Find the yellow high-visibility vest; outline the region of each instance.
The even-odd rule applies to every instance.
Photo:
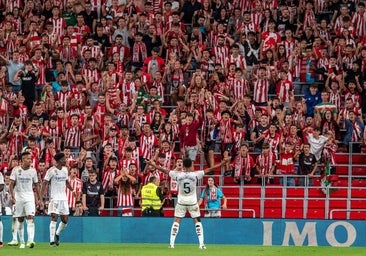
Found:
[[[157,194],[157,190],[158,186],[152,183],[149,183],[142,187],[141,194],[142,200],[141,207],[142,205],[142,210],[143,212],[145,208],[152,207],[153,210],[159,210],[161,207],[162,203],[158,195]]]

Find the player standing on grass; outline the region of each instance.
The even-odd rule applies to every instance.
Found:
[[[170,171],[165,169],[158,166],[153,162],[149,161],[147,163],[151,165],[157,169],[164,172],[170,176],[172,180],[175,180],[178,184],[178,198],[177,203],[174,214],[175,218],[171,229],[170,240],[170,248],[174,248],[175,240],[179,230],[179,226],[182,218],[185,217],[186,212],[188,211],[193,219],[195,226],[199,242],[199,249],[206,249],[204,242],[204,238],[203,229],[202,225],[200,221],[200,210],[198,205],[196,187],[197,189],[197,181],[201,180],[205,174],[219,167],[224,165],[229,160],[226,159],[219,164],[213,166],[204,170],[196,171],[194,169],[192,160],[188,158],[183,160],[183,167],[182,171],[172,170]]]
[[[35,246],[34,239],[35,227],[34,222],[35,208],[36,210],[35,198],[33,188],[34,186],[38,199],[40,208],[43,209],[43,203],[41,197],[38,180],[37,173],[35,169],[31,167],[32,160],[31,153],[27,152],[23,152],[21,155],[21,165],[14,168],[10,177],[11,181],[10,187],[10,191],[12,198],[12,203],[15,204],[15,208],[13,217],[17,218],[17,226],[20,242],[20,247],[21,249],[25,248],[24,233],[24,217],[26,217],[27,228],[28,238],[27,247],[32,248]]]
[[[66,228],[68,220],[69,210],[66,192],[66,186],[70,191],[74,192],[71,186],[68,181],[68,170],[66,166],[66,158],[64,154],[60,152],[55,154],[54,158],[56,161],[56,165],[49,168],[44,178],[42,189],[42,195],[45,196],[49,185],[50,189],[50,194],[48,211],[51,216],[51,220],[49,228],[50,232],[50,246],[54,247],[59,245],[59,236],[62,231]],[[57,220],[59,215],[61,215],[61,221],[56,231]]]

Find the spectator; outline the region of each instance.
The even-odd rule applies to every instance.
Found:
[[[306,114],[309,115],[314,115],[314,107],[321,102],[321,97],[320,93],[316,84],[311,84],[310,87],[310,91],[304,94],[304,96],[306,107]]]
[[[192,113],[188,113],[185,122],[180,129],[179,135],[180,141],[180,147],[182,155],[187,157],[194,161],[196,160],[197,152],[198,154],[197,132],[198,128],[200,127],[202,123],[202,119],[198,111],[196,109],[195,111],[195,117]]]
[[[9,59],[2,55],[0,55],[0,58],[4,60],[8,66],[8,73],[9,79],[8,77],[8,82],[12,84],[12,91],[16,93],[18,93],[21,89],[21,80],[14,81],[15,74],[20,70],[22,70],[24,69],[24,65],[22,61],[20,60],[20,56],[19,51],[14,51],[12,55],[12,59]]]
[[[97,173],[94,169],[89,172],[89,181],[84,182],[82,192],[82,198],[83,208],[86,213],[84,213],[88,216],[98,216],[100,215],[100,211],[104,209],[105,198],[104,195],[104,190],[101,182],[97,181]]]
[[[234,170],[232,174],[236,183],[238,183],[243,179],[245,183],[251,183],[253,176],[254,178],[255,172],[255,163],[253,157],[249,155],[249,146],[245,144],[240,145],[240,149],[234,159],[233,164]]]
[[[81,209],[77,209],[77,202],[81,203],[82,189],[83,185],[82,180],[78,178],[78,176],[79,170],[77,165],[74,165],[70,167],[69,172],[68,181],[70,185],[72,188],[72,190],[67,189],[66,192],[68,200],[69,212],[70,210],[71,215],[75,216],[75,212]],[[77,213],[80,214],[80,213],[81,212]]]
[[[281,174],[285,176],[280,178],[280,184],[286,186],[295,186],[295,176],[294,178],[295,170],[295,162],[298,158],[299,154],[300,153],[293,150],[294,146],[289,142],[285,142],[285,149],[280,155],[279,159],[279,163],[277,167],[280,174]]]
[[[201,205],[203,202],[205,206],[205,217],[214,218],[220,218],[221,216],[221,208],[226,211],[227,207],[227,199],[220,188],[219,189],[217,185],[215,182],[214,178],[210,177],[209,177],[207,181],[207,184],[205,188],[202,192],[200,198],[197,205]],[[221,204],[221,200],[223,201],[222,206]]]
[[[305,127],[305,133],[308,141],[311,147],[310,148],[310,152],[315,155],[317,162],[318,160],[318,163],[321,158],[321,153],[326,142],[327,142],[328,138],[322,135],[321,136],[321,131],[319,127],[315,127],[313,130],[311,127],[307,127],[306,129]]]
[[[120,172],[118,176],[114,178],[114,184],[117,185],[117,201],[116,205],[120,210],[120,216],[133,216],[134,198],[134,193],[136,192],[133,188],[133,186],[137,183],[137,179],[129,173],[129,169],[125,168],[120,171]]]
[[[305,175],[305,177],[300,177],[299,180],[299,186],[312,186],[313,184],[313,180],[311,179],[314,175],[317,170],[318,166],[317,161],[315,157],[311,152],[310,154],[310,144],[308,143],[304,143],[303,146],[303,151],[299,156],[299,163],[298,174],[301,175]]]
[[[365,140],[364,135],[364,129],[365,127],[361,119],[357,117],[354,111],[350,111],[349,114],[349,120],[346,120],[346,133],[344,137],[343,143],[347,146],[352,143],[352,152],[357,153],[359,153],[361,147],[360,143],[361,143]]]
[[[75,211],[74,211],[72,216],[78,217],[79,216],[83,216],[85,215],[82,203],[82,201],[76,201],[75,204]]]
[[[258,175],[261,177],[257,179],[257,183],[262,185],[269,184],[273,184],[274,182],[272,175],[273,175],[275,170],[276,164],[276,156],[271,149],[270,145],[268,142],[264,142],[262,146],[262,153],[256,157],[256,170]]]
[[[142,216],[147,217],[159,217],[164,216],[163,209],[162,207],[163,203],[164,196],[159,185],[160,181],[158,177],[154,176],[153,176],[149,178],[148,184],[144,185],[141,190],[141,204]]]

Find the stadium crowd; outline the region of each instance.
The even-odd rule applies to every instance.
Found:
[[[359,152],[366,139],[363,116],[366,112],[366,23],[365,2],[356,0],[207,0],[153,1],[135,0],[15,0],[1,1],[0,26],[0,162],[6,185],[2,195],[2,207],[10,205],[7,186],[12,168],[18,165],[21,152],[28,151],[32,154],[32,164],[42,181],[48,168],[55,164],[53,157],[57,152],[65,152],[70,173],[69,181],[76,193],[68,192],[69,206],[78,215],[88,209],[87,202],[96,203],[93,199],[87,200],[88,192],[85,186],[96,171],[101,187],[96,193],[102,200],[114,197],[113,207],[123,208],[123,215],[131,215],[131,208],[138,203],[141,187],[153,176],[159,177],[162,190],[167,199],[177,194],[177,183],[145,162],[152,159],[163,168],[172,169],[178,156],[186,156],[195,161],[198,153],[203,152],[209,168],[215,164],[215,152],[221,152],[222,157],[231,157],[232,161],[225,165],[223,175],[232,176],[235,182],[256,182],[255,175],[260,177],[260,181],[273,182],[272,174],[288,175],[299,174],[311,176],[318,172],[317,166],[326,164],[335,165],[334,155],[339,145],[347,148],[351,142],[353,152]],[[295,179],[287,179],[287,185],[295,185]],[[92,207],[112,205],[103,203]]]

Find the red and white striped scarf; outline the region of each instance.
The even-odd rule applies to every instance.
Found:
[[[234,171],[234,177],[238,178],[240,175],[242,170],[244,170],[244,175],[249,177],[251,169],[250,162],[250,157],[248,153],[244,158],[240,153],[239,153],[236,158],[235,162]]]
[[[141,42],[135,42],[134,46],[133,47],[133,56],[132,61],[135,62],[143,62],[147,57],[147,51],[145,43]],[[141,60],[140,58],[141,56]]]
[[[257,157],[257,163],[259,166],[260,171],[262,175],[267,174],[269,174],[271,168],[273,164],[274,154],[270,152],[267,155],[261,154]]]
[[[362,131],[360,126],[359,126],[358,122],[353,122],[353,127],[352,138],[352,142],[359,142],[361,137],[362,137],[361,131]]]

